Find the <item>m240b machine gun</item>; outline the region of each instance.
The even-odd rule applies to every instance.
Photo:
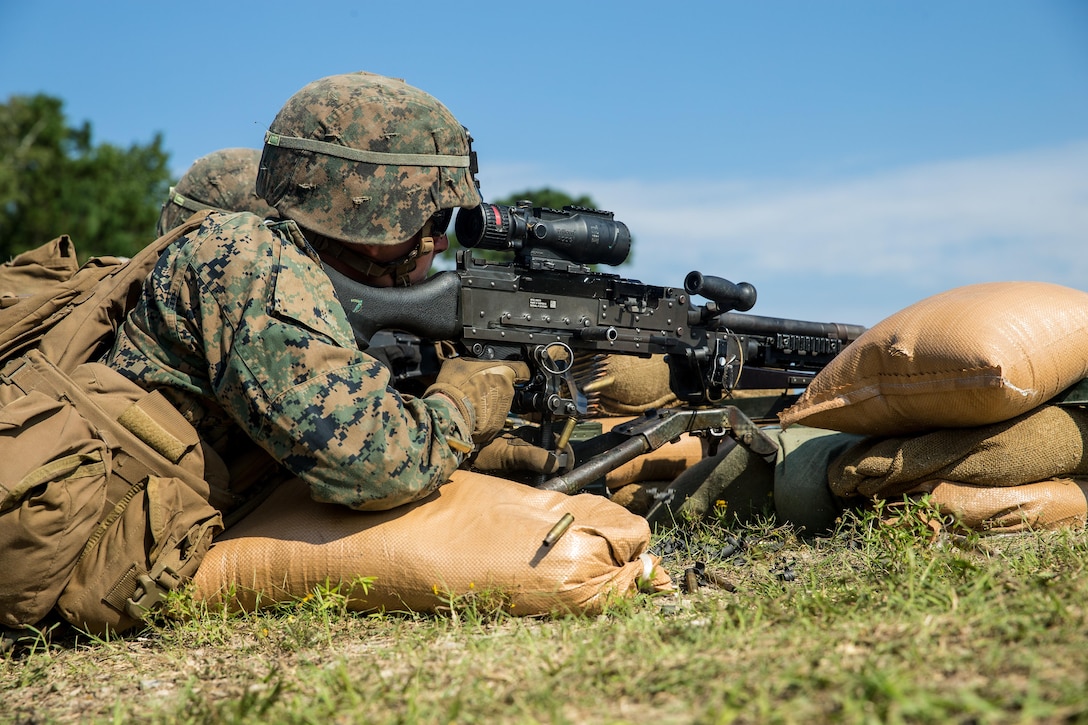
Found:
[[[575,384],[570,371],[576,354],[666,355],[672,388],[683,407],[652,411],[599,437],[568,473],[538,486],[572,493],[612,469],[687,432],[717,437],[730,436],[772,461],[778,446],[735,406],[727,404],[736,389],[799,389],[865,329],[861,326],[744,315],[757,301],[754,286],[692,271],[681,288],[652,285],[595,270],[593,265],[621,265],[632,247],[629,229],[610,212],[576,207],[550,210],[523,201],[513,207],[488,204],[458,212],[455,230],[463,249],[458,252],[456,270],[439,272],[417,286],[374,289],[326,268],[362,347],[380,330],[401,330],[427,340],[455,342],[461,354],[477,358],[525,361],[533,373],[532,380],[517,391],[514,412],[540,414],[541,446],[555,446],[554,426],[560,418],[568,421],[559,436],[559,449],[564,448],[575,420],[585,411],[585,397]],[[473,248],[513,252],[513,259],[493,262],[473,256]],[[704,304],[693,304],[694,294],[708,299]]]

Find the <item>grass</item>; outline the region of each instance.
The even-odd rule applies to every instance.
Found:
[[[937,515],[923,502],[848,514],[833,535],[808,541],[768,521],[741,529],[706,524],[657,533],[653,542],[677,582],[697,562],[732,585],[733,592],[702,579],[695,591],[617,601],[602,616],[529,619],[506,616],[487,593],[451,601],[441,615],[351,613],[335,587],[320,588],[306,601],[246,616],[196,610],[183,595],[172,600],[174,614],[135,635],[101,641],[59,630],[34,637],[0,663],[0,719],[6,722],[379,723],[449,722],[664,723],[983,723],[1088,722],[1088,663],[1084,532],[1069,530],[997,537],[952,535],[932,524]]]

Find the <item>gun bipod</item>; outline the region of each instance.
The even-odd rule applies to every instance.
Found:
[[[576,448],[577,460],[587,459],[569,471],[539,484],[536,488],[573,494],[638,456],[657,449],[686,433],[720,439],[727,435],[772,464],[776,459],[778,444],[735,405],[712,408],[687,408],[655,409],[615,427],[610,431],[587,441]]]

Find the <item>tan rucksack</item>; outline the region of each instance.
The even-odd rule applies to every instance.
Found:
[[[69,279],[78,269],[78,261],[74,246],[68,235],[62,235],[34,249],[29,250],[0,265],[0,308],[12,306],[44,289],[53,289],[57,283]]]
[[[62,370],[69,372],[79,363],[98,359],[112,344],[115,333],[141,292],[144,281],[155,265],[164,249],[179,238],[197,229],[210,212],[200,212],[185,223],[157,239],[129,260],[113,257],[92,258],[69,277],[46,287],[15,305],[0,309],[0,364],[31,349],[39,349]]]
[[[108,366],[95,362],[112,343],[117,328],[138,297],[144,281],[166,246],[203,222],[203,213],[151,244],[129,261],[107,257],[89,262],[69,278],[0,312],[0,500],[0,626],[19,627],[37,624],[54,608],[66,621],[97,634],[131,628],[169,591],[192,576],[222,524],[220,512],[208,501],[217,493],[209,487],[203,445],[195,429],[158,392],[149,393]]]
[[[159,392],[149,393],[104,364],[86,362],[68,376],[35,350],[0,368],[0,532],[0,551],[6,552],[0,574],[0,624],[11,627],[36,624],[55,606],[64,619],[91,632],[122,631],[138,622],[165,593],[192,576],[222,524],[220,513],[210,505],[201,445],[196,432]]]

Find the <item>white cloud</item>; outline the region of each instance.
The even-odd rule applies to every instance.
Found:
[[[999,156],[932,163],[850,179],[774,183],[734,180],[657,181],[548,177],[525,168],[485,168],[487,196],[496,197],[515,191],[548,185],[574,194],[587,193],[631,228],[636,240],[632,264],[618,270],[622,275],[678,287],[691,269],[754,283],[761,294],[755,313],[810,319],[828,319],[832,314],[868,325],[918,299],[959,285],[996,280],[1031,278],[1088,290],[1088,141],[1068,146]]]

